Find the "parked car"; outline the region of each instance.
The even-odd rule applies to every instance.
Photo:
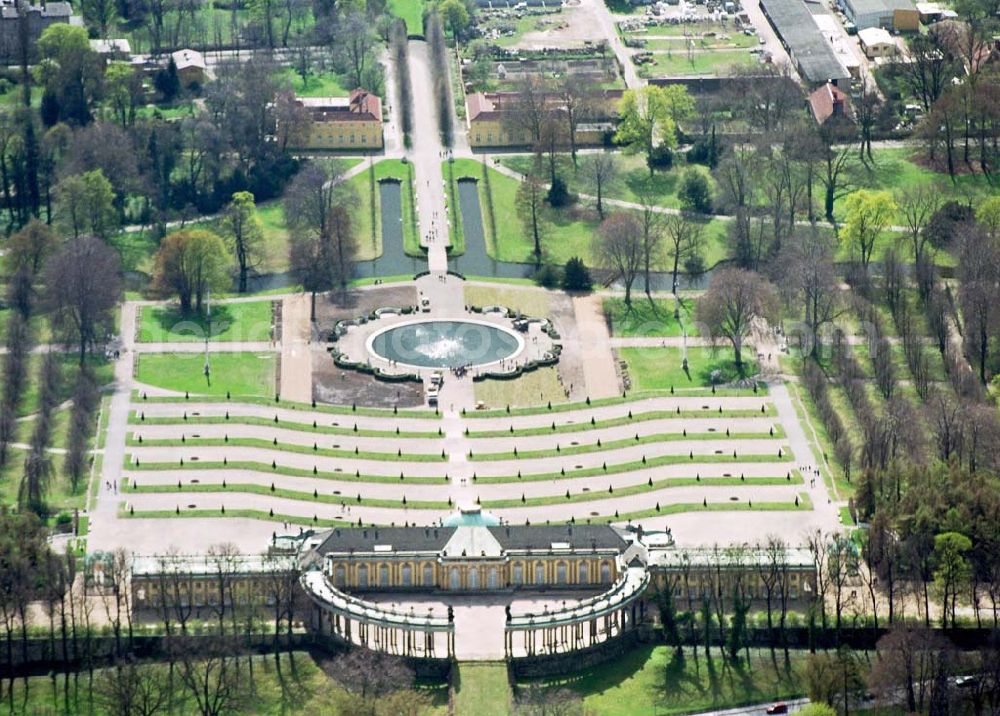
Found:
[[[788,706],[783,702],[777,702],[765,710],[768,715],[787,714],[788,712]]]

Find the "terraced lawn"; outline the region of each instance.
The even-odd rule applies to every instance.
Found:
[[[257,396],[274,398],[276,359],[273,353],[238,353],[213,353],[210,357],[210,372],[207,377],[204,370],[205,358],[202,353],[164,353],[139,355],[136,378],[140,383],[177,392],[215,396]]]

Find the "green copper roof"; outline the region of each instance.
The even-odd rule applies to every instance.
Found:
[[[443,520],[443,526],[448,527],[471,526],[497,526],[501,523],[498,518],[487,512],[483,512],[479,506],[472,506],[460,509]]]

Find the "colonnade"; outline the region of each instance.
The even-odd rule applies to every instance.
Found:
[[[645,604],[640,598],[649,583],[649,576],[644,569],[630,569],[606,593],[553,612],[545,611],[540,614],[530,613],[513,615],[508,611],[505,629],[505,658],[565,653],[594,646],[635,628],[644,620]]]
[[[455,653],[455,633],[453,616],[449,607],[447,616],[435,616],[430,609],[425,613],[417,613],[414,609],[398,611],[377,603],[353,597],[333,587],[320,571],[304,573],[301,583],[313,602],[311,626],[316,633],[332,636],[351,644],[397,656],[428,658],[453,658]],[[440,641],[444,641],[442,654]]]

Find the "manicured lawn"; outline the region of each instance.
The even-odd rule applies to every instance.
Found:
[[[674,318],[675,303],[673,299],[655,299],[651,302],[646,296],[640,294],[633,297],[631,308],[626,306],[623,298],[605,298],[602,303],[604,312],[610,323],[613,336],[628,337],[642,336],[655,337],[675,337],[683,335],[681,322],[683,322],[689,336],[698,336],[696,325],[692,321],[690,301],[681,303],[680,320]]]
[[[510,697],[506,664],[502,662],[462,662],[457,665],[457,674],[453,679],[455,689],[454,714],[467,714],[477,716],[505,716],[510,713]]]
[[[423,35],[423,20],[424,2],[421,0],[389,0],[388,7],[391,13],[403,19],[406,24],[408,34],[412,34]]]
[[[301,76],[291,67],[284,69],[279,73],[280,79],[288,82],[297,96],[306,97],[347,97],[350,93],[350,89],[344,86],[340,77],[332,71],[309,72],[304,83]]]
[[[628,364],[628,372],[632,382],[631,391],[660,390],[674,388],[701,387],[710,386],[712,373],[717,370],[721,372],[719,383],[731,382],[739,377],[731,350],[721,347],[716,352],[709,347],[688,347],[688,361],[689,369],[687,373],[682,369],[682,349],[674,347],[634,348],[619,348],[619,357]],[[753,348],[744,347],[744,376],[751,376],[757,372],[756,362],[751,360]]]
[[[465,284],[464,289],[465,303],[471,306],[482,307],[490,305],[501,305],[528,316],[539,317],[548,317],[550,303],[548,291],[540,289],[520,289],[501,286],[477,286]]]
[[[753,651],[748,662],[744,657],[736,665],[724,663],[717,650],[713,649],[712,658],[706,658],[702,649],[695,654],[687,648],[682,657],[666,646],[645,646],[634,650],[621,658],[562,678],[541,682],[553,689],[567,688],[581,696],[586,709],[595,716],[626,716],[682,714],[790,698],[804,694],[806,653],[792,650],[787,666],[782,655]]]
[[[137,380],[141,383],[174,391],[223,396],[230,392],[232,396],[260,396],[273,398],[275,382],[275,355],[271,354],[243,353],[215,353],[210,355],[210,380],[204,374],[204,355],[200,353],[141,354],[138,358]]]
[[[558,381],[557,367],[544,367],[510,380],[485,380],[474,383],[475,399],[484,403],[487,409],[503,409],[507,406],[523,406],[546,405],[550,400],[553,404],[565,401],[566,397],[562,386]]]
[[[272,302],[268,300],[246,302],[216,303],[210,306],[211,316],[183,316],[176,305],[158,306],[143,306],[140,311],[139,342],[187,342],[202,341],[207,337],[216,342],[247,341],[270,341],[272,334]]]

